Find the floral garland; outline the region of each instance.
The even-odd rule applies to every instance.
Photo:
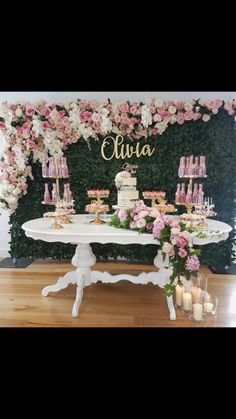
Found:
[[[31,169],[31,161],[38,161],[42,163],[49,156],[61,156],[70,143],[74,143],[83,138],[89,143],[90,139],[98,139],[110,133],[120,134],[128,138],[137,140],[143,137],[147,138],[151,136],[157,138],[166,130],[168,126],[176,123],[180,125],[191,120],[195,121],[200,119],[207,123],[222,107],[230,115],[235,118],[236,112],[236,99],[226,103],[219,99],[211,101],[194,100],[190,103],[179,101],[163,101],[159,99],[148,99],[145,103],[139,102],[119,102],[111,103],[110,99],[99,105],[98,100],[86,101],[78,100],[77,102],[57,103],[47,104],[44,100],[34,104],[26,102],[20,102],[16,104],[9,104],[5,102],[0,105],[0,132],[3,138],[4,146],[3,154],[0,158],[0,207],[14,212],[18,205],[18,201],[27,191],[27,177],[32,176]]]
[[[166,295],[168,296],[172,295],[174,289],[177,284],[181,284],[181,277],[185,277],[188,281],[190,279],[192,274],[197,274],[200,265],[198,257],[200,254],[200,249],[193,249],[193,239],[191,234],[193,231],[191,228],[187,227],[185,223],[179,222],[172,216],[168,216],[158,212],[157,210],[146,206],[143,201],[139,201],[132,209],[124,210],[116,210],[115,214],[111,217],[110,226],[135,230],[141,233],[152,233],[154,237],[159,240],[164,261],[167,255],[169,258],[169,263],[172,268],[172,273],[170,277],[170,283],[165,285],[164,290]]]

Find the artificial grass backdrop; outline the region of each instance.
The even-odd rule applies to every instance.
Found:
[[[236,149],[236,132],[233,118],[227,115],[222,108],[209,122],[197,121],[189,121],[182,125],[170,125],[162,135],[149,139],[148,143],[156,149],[151,157],[144,157],[121,160],[114,159],[107,161],[102,158],[100,151],[102,141],[90,140],[90,149],[84,139],[71,145],[65,153],[69,169],[71,189],[75,200],[75,208],[77,213],[84,213],[85,205],[90,202],[86,192],[89,188],[110,188],[110,197],[106,202],[111,206],[117,203],[117,192],[114,182],[115,175],[121,170],[124,163],[138,164],[137,179],[137,186],[140,193],[144,190],[166,190],[169,203],[174,200],[177,183],[180,182],[177,175],[180,157],[184,155],[206,155],[207,179],[197,179],[197,183],[203,183],[204,195],[212,197],[217,214],[216,219],[223,221],[231,225],[233,229],[228,240],[219,243],[202,246],[201,262],[208,265],[229,265],[233,257],[232,250],[235,232],[234,227],[236,192],[236,167],[235,163]],[[27,195],[22,198],[16,211],[10,218],[11,230],[11,256],[18,257],[50,258],[69,259],[74,255],[75,245],[37,241],[26,237],[21,227],[23,223],[31,219],[42,217],[45,211],[50,211],[52,207],[45,207],[42,203],[44,191],[44,183],[48,181],[42,178],[41,171],[41,164],[33,164],[34,181],[29,179]],[[124,257],[133,262],[137,261],[141,263],[152,262],[157,252],[157,245],[132,245],[124,246],[111,244],[103,245],[94,242],[92,246],[97,259]],[[147,142],[143,139],[139,141],[143,146]],[[180,207],[180,212],[184,212],[184,208]]]

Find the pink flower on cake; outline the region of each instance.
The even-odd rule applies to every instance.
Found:
[[[173,245],[167,242],[165,242],[162,248],[162,251],[168,255],[170,257],[174,256],[174,250]]]
[[[146,226],[146,220],[143,218],[139,219],[137,221],[137,228],[142,228]]]

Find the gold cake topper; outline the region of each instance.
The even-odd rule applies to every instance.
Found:
[[[138,168],[138,165],[134,165],[127,163],[126,163],[122,166],[122,170],[123,169],[131,174],[135,174]]]

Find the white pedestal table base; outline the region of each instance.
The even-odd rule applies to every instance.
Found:
[[[165,284],[169,283],[169,278],[171,274],[171,270],[168,266],[168,264],[163,264],[159,253],[154,260],[154,265],[159,268],[159,272],[151,272],[147,273],[143,272],[137,276],[128,274],[113,275],[108,272],[103,272],[91,270],[91,266],[95,264],[96,259],[89,244],[79,244],[76,249],[75,254],[72,259],[72,264],[78,268],[74,271],[68,272],[64,276],[59,278],[56,284],[45,287],[42,291],[42,296],[47,296],[49,292],[56,292],[66,288],[70,284],[77,284],[76,295],[72,310],[72,316],[77,317],[79,312],[79,308],[82,301],[83,291],[84,287],[96,282],[100,281],[103,283],[114,283],[123,280],[127,280],[135,284],[146,284],[150,282],[163,288]],[[176,320],[176,315],[172,296],[167,298],[167,304],[170,315],[170,320]]]

